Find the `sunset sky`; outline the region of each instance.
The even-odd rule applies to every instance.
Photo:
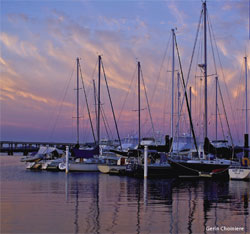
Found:
[[[84,81],[86,87],[91,114],[95,126],[93,83],[93,78],[97,83],[97,58],[101,54],[109,86],[121,136],[137,135],[137,75],[136,71],[137,61],[141,62],[142,70],[156,134],[170,134],[171,70],[171,29],[176,28],[176,35],[185,79],[186,79],[190,62],[203,1],[197,0],[159,1],[103,1],[71,1],[49,0],[43,1],[1,0],[1,17],[0,44],[1,48],[0,61],[1,140],[76,142],[76,58],[79,57]],[[244,55],[250,60],[249,29],[249,0],[207,0],[208,17],[212,32],[208,34],[208,75],[208,104],[209,138],[215,139],[215,67],[212,59],[214,55],[227,116],[235,143],[242,141],[244,132],[244,77]],[[200,69],[197,65],[202,63],[202,33],[198,39],[188,86],[192,85],[192,113],[197,135],[202,138],[203,120],[203,82]],[[81,89],[80,124],[81,128],[80,141],[92,141],[90,127],[84,97]],[[142,136],[152,136],[152,130],[142,83],[141,81]],[[102,106],[113,137],[116,137],[104,80],[102,75]],[[229,136],[221,102],[219,100],[219,109],[221,119],[218,123],[219,137]],[[188,121],[185,107],[181,116],[180,133],[189,133]],[[102,121],[102,138],[108,137]],[[214,41],[212,41],[214,50],[211,50],[210,35]],[[180,70],[176,58],[176,70]],[[181,89],[181,101],[184,94]],[[174,114],[177,116],[177,106]]]

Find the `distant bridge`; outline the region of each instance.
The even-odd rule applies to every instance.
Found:
[[[69,146],[69,148],[75,147],[76,143],[71,143],[47,142],[31,142],[13,141],[0,141],[0,152],[8,153],[8,155],[13,155],[13,153],[18,153],[16,152],[23,153],[23,155],[26,155],[31,152],[35,152],[39,150],[40,146],[44,146],[55,147],[59,149],[65,149],[65,146]],[[80,146],[83,146],[85,144],[80,144]]]

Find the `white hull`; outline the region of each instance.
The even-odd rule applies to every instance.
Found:
[[[26,162],[26,169],[40,169],[42,164],[39,162]]]
[[[99,164],[98,167],[99,171],[106,174],[109,173],[111,172],[109,171],[116,171],[116,169],[118,173],[120,169],[121,170],[125,170],[126,169],[126,165],[111,165]]]
[[[229,173],[230,179],[241,180],[246,180],[248,179],[249,181],[250,177],[250,168],[242,168],[238,167],[240,168],[229,168]]]
[[[26,169],[32,169],[35,164],[35,162],[27,162],[26,165]]]
[[[46,170],[49,164],[49,162],[43,162],[42,165],[42,170]]]

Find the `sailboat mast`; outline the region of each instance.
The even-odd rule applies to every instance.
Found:
[[[206,23],[207,18],[207,14],[206,1],[204,1],[203,4],[204,28],[204,81],[205,85],[204,90],[204,124],[204,137],[206,137],[208,136],[207,121],[207,112],[208,114],[207,107],[208,107],[207,104],[207,27],[207,21]]]
[[[215,106],[215,128],[216,142],[218,138],[218,127],[217,129],[218,125],[217,126],[218,122],[218,91],[217,93],[218,89],[218,77],[215,77],[216,83],[216,95],[215,99],[216,97]]]
[[[191,85],[189,89],[190,103],[190,115],[192,119],[192,88]],[[192,136],[192,129],[190,125],[190,136]]]
[[[247,95],[247,73],[248,69],[247,64],[247,57],[244,57],[245,63],[245,96],[246,100],[245,101],[245,126],[244,143],[244,148],[246,148],[246,150],[249,146],[248,133],[248,112]],[[248,157],[248,152],[247,149],[244,153],[244,157]]]
[[[93,78],[93,83],[94,95],[94,99],[95,113],[96,127],[96,131],[97,133],[98,126],[98,122],[97,118],[98,120],[97,113],[97,105],[96,94],[96,90],[95,81]],[[95,142],[96,144],[96,141]]]
[[[177,81],[178,97],[178,107],[177,105],[178,118],[177,133],[177,152],[179,152],[179,136],[180,130],[179,132],[180,120],[180,74],[178,71],[177,76],[178,77]]]
[[[141,137],[141,128],[140,124],[141,126],[140,119],[140,109],[141,111],[140,103],[141,105],[140,100],[140,73],[141,69],[140,62],[138,62],[138,145],[140,145]]]
[[[248,101],[247,92],[247,80],[248,72],[247,61],[247,57],[244,57],[245,63],[245,111],[246,109],[245,116],[245,134],[248,134],[248,106],[247,99]]]
[[[77,118],[76,116],[77,120],[77,145],[79,145],[79,58],[75,59],[77,60],[77,89],[76,87],[77,93]]]
[[[172,29],[172,94],[171,94],[172,96],[171,101],[172,99],[171,110],[171,136],[173,139],[174,135],[174,80],[175,66],[175,62],[174,64],[175,58],[175,40],[174,42],[175,34],[174,29]]]
[[[98,59],[98,106],[97,121],[97,141],[99,146],[100,144],[100,116],[101,114],[100,112],[101,108],[100,110],[101,105],[100,100],[100,92],[101,76],[101,57],[99,54]]]

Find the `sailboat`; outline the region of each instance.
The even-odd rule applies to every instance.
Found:
[[[128,155],[135,160],[131,160],[131,163],[127,165],[126,174],[131,176],[138,177],[144,177],[144,163],[142,158],[144,151],[144,142],[147,142],[148,150],[148,159],[147,168],[148,172],[147,174],[148,178],[156,177],[158,178],[163,177],[167,177],[172,176],[172,169],[166,158],[166,152],[168,152],[170,147],[169,146],[170,142],[168,136],[165,136],[165,145],[158,145],[155,138],[147,137],[141,138],[141,102],[140,91],[141,69],[141,65],[139,60],[137,64],[138,72],[138,94],[137,92],[138,98],[138,145],[137,149],[132,150],[128,151]],[[149,103],[148,108],[149,110]]]
[[[79,70],[80,66],[79,62],[79,58],[77,58],[77,141],[76,148],[72,149],[71,156],[75,160],[69,163],[69,171],[94,172],[99,172],[98,165],[104,165],[112,161],[118,161],[120,158],[113,155],[115,154],[111,153],[103,152],[109,148],[105,143],[103,146],[104,141],[100,141],[100,127],[101,105],[100,95],[101,73],[101,66],[103,69],[103,71],[110,102],[111,107],[116,127],[116,129],[120,145],[121,143],[117,125],[114,112],[113,106],[108,86],[107,79],[105,74],[101,56],[99,54],[98,59],[98,65],[99,69],[98,74],[98,93],[97,97],[98,101],[97,122],[97,141],[96,141],[90,114],[86,95],[84,86],[83,84],[83,89],[85,96],[86,103],[88,111],[90,123],[92,130],[93,137],[96,144],[94,147],[81,149],[79,147]],[[60,164],[61,168],[67,167],[66,165]]]
[[[98,170],[98,166],[100,163],[104,163],[104,161],[99,158],[99,144],[95,146],[90,148],[90,147],[84,149],[80,149],[79,146],[79,75],[80,67],[79,58],[76,59],[77,69],[77,89],[76,87],[77,93],[77,118],[76,116],[77,122],[77,142],[76,147],[72,149],[71,154],[73,160],[70,161],[69,166],[69,171],[90,172],[97,172]],[[60,170],[66,169],[66,165],[64,162],[59,165]],[[91,128],[92,126],[92,122],[89,114]],[[87,108],[88,107],[88,103],[86,99]],[[99,64],[100,62],[100,55],[99,57]],[[85,91],[85,89],[83,86],[83,90]],[[85,97],[86,98],[86,94]]]
[[[194,150],[190,150],[187,155],[183,156],[180,155],[176,156],[169,157],[168,160],[172,168],[177,172],[179,177],[202,177],[209,178],[220,177],[218,178],[228,177],[228,169],[232,164],[236,165],[239,163],[226,159],[222,159],[216,158],[214,154],[210,154],[204,150],[204,146],[198,146],[196,141],[191,117],[190,110],[187,98],[186,89],[184,79],[183,82],[187,107],[189,114],[189,118],[195,145],[196,149]],[[203,2],[202,10],[204,22],[204,64],[199,65],[202,70],[203,70],[204,74],[205,85],[204,100],[204,111],[205,109],[204,118],[204,127],[205,143],[209,142],[207,135],[208,130],[207,111],[207,76],[208,78],[207,71],[207,41],[206,28],[207,12],[206,1]]]
[[[250,161],[248,156],[250,149],[249,151],[248,138],[248,115],[247,110],[248,112],[247,99],[247,57],[244,57],[245,63],[245,126],[244,145],[244,155],[240,166],[232,167],[229,168],[229,175],[230,179],[245,180],[249,180],[250,178]]]

